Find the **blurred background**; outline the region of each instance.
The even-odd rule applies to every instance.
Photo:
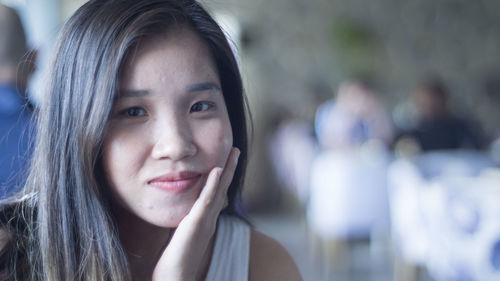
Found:
[[[340,280],[437,280],[500,280],[500,109],[500,1],[496,0],[370,0],[203,0],[204,5],[220,23],[231,39],[241,67],[253,122],[251,156],[244,195],[245,205],[257,229],[279,240],[289,251],[297,263],[305,281]],[[53,42],[61,25],[84,0],[0,0],[18,11],[25,29],[28,47],[37,50],[35,70],[28,87],[29,98],[36,107],[43,86],[43,75]]]

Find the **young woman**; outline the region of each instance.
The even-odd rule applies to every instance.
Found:
[[[21,193],[1,203],[2,249],[0,256],[1,277],[5,280],[218,280],[300,280],[300,276],[291,258],[277,242],[251,229],[241,218],[238,207],[247,154],[246,117],[241,79],[236,62],[227,41],[219,27],[199,4],[190,0],[94,0],[85,4],[71,17],[62,30],[57,44],[47,91],[38,113],[37,141],[26,186]]]

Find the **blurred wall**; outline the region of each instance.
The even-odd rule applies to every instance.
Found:
[[[335,87],[339,81],[352,75],[369,74],[379,82],[387,104],[392,105],[406,98],[409,91],[418,80],[431,74],[440,75],[449,85],[457,106],[464,108],[474,108],[480,119],[491,129],[499,116],[494,106],[500,104],[499,78],[500,64],[500,2],[496,0],[467,1],[463,0],[423,0],[415,1],[381,0],[364,1],[356,0],[258,0],[252,1],[230,0],[204,1],[213,7],[231,9],[242,22],[246,41],[243,45],[243,54],[253,66],[248,66],[259,78],[249,83],[261,85],[249,85],[249,92],[256,86],[260,92],[254,91],[249,94],[262,96],[270,107],[283,105],[296,108],[298,103],[304,105],[310,97],[304,95],[307,85],[321,79]]]
[[[455,109],[477,120],[491,136],[500,136],[500,129],[497,125],[500,115],[497,109],[500,104],[500,16],[500,1],[496,0],[421,0],[417,1],[377,0],[366,1],[352,0],[205,0],[206,6],[213,10],[225,10],[235,14],[241,25],[240,59],[255,123],[254,152],[248,179],[250,198],[256,198],[255,202],[262,202],[263,198],[271,202],[277,197],[267,159],[266,137],[271,130],[272,115],[283,109],[292,112],[298,117],[311,121],[318,103],[329,95],[312,96],[311,89],[316,85],[327,85],[334,90],[344,78],[359,75],[368,76],[376,80],[382,98],[388,109],[407,99],[413,87],[422,79],[435,74],[443,79],[450,89],[452,105]]]

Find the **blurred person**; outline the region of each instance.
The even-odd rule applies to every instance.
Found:
[[[319,143],[325,149],[338,149],[356,147],[365,143],[370,140],[374,139],[378,140],[382,143],[387,144],[391,141],[392,135],[391,121],[377,98],[376,93],[372,86],[367,82],[360,79],[356,80],[346,81],[340,84],[336,98],[325,102],[318,108],[315,123],[315,128]]]
[[[34,61],[36,53],[28,50],[24,30],[19,16],[15,10],[0,3],[0,118],[0,197],[10,193],[22,184],[21,176],[27,157],[29,132],[27,131],[29,127],[31,114],[31,106],[28,99],[26,91],[28,80],[34,69]]]
[[[409,114],[405,124],[401,129],[395,141],[397,148],[403,146],[409,147],[413,146],[415,150],[424,152],[434,150],[457,149],[480,149],[484,147],[484,140],[479,130],[473,126],[469,117],[461,116],[454,114],[449,107],[449,96],[448,91],[444,84],[438,79],[432,79],[420,83],[414,90],[410,98]]]
[[[275,172],[278,182],[282,185],[293,195],[294,195],[303,206],[307,204],[309,193],[310,169],[312,163],[318,152],[317,142],[314,133],[313,126],[308,122],[302,118],[296,116],[292,113],[287,111],[286,113],[281,113],[277,114],[273,130],[268,141],[268,148],[270,160]]]
[[[375,89],[366,81],[359,78],[342,82],[339,86],[336,97],[323,103],[316,111],[315,128],[321,150],[310,165],[310,180],[309,199],[307,209],[307,219],[313,234],[313,240],[322,255],[326,257],[327,263],[336,265],[337,271],[350,272],[355,266],[356,261],[345,258],[358,243],[376,245],[382,242],[383,238],[388,232],[388,208],[386,186],[386,168],[389,160],[388,147],[392,137],[392,129],[389,117],[377,97]],[[329,250],[333,244],[334,251]]]

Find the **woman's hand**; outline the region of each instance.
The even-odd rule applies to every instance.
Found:
[[[207,181],[199,196],[189,213],[185,216],[176,229],[169,243],[162,254],[153,272],[152,281],[183,281],[192,280],[194,281],[202,265],[202,259],[208,249],[209,243],[216,230],[216,224],[219,213],[227,204],[227,190],[232,180],[237,164],[240,151],[236,148],[232,148],[225,165],[224,169],[217,167],[213,168],[208,176]]]

